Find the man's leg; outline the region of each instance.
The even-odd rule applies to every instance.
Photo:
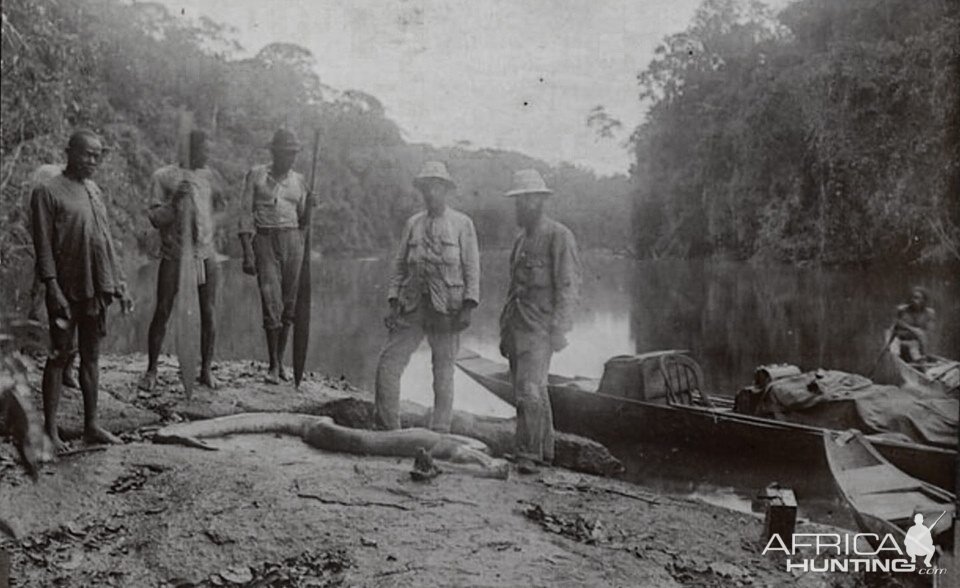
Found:
[[[549,368],[552,357],[552,350],[548,341],[534,355],[540,383],[541,403],[542,408],[541,415],[542,420],[541,429],[541,447],[540,451],[542,461],[548,464],[552,464],[554,459],[554,451],[555,435],[552,408],[548,386]]]
[[[265,381],[271,384],[279,383],[277,352],[279,335],[281,324],[282,298],[280,265],[276,251],[276,232],[269,233],[257,233],[253,242],[257,268],[257,276],[261,297],[263,321],[267,344],[268,356],[268,371]]]
[[[45,429],[53,444],[55,452],[62,452],[66,448],[59,434],[57,415],[62,382],[62,377],[64,370],[74,353],[73,345],[76,328],[75,323],[71,322],[70,326],[65,329],[60,329],[51,319],[49,328],[51,344],[51,351],[46,361],[43,372],[42,383],[43,408],[45,420]]]
[[[454,397],[454,380],[455,362],[459,347],[459,333],[453,332],[440,331],[427,333],[431,351],[432,369],[433,375],[434,407],[429,426],[432,430],[443,433],[449,433],[452,416]]]
[[[281,266],[282,270],[281,285],[283,302],[282,325],[278,342],[278,374],[281,380],[285,381],[289,379],[282,364],[291,327],[295,319],[296,307],[300,273],[303,261],[303,255],[308,254],[303,247],[303,233],[298,230],[282,232],[282,247]]]
[[[163,259],[158,266],[156,294],[156,307],[148,331],[148,364],[146,373],[142,377],[138,385],[141,390],[149,391],[153,389],[157,379],[158,361],[166,331],[167,325],[173,309],[179,285],[179,261]]]
[[[407,365],[411,356],[423,338],[424,334],[419,316],[419,310],[399,319],[397,327],[391,330],[379,358],[376,375],[375,388],[375,427],[382,430],[400,429],[399,406],[401,376]]]
[[[549,365],[549,341],[545,335],[522,332],[515,332],[514,389],[517,408],[517,432],[516,436],[518,467],[521,473],[533,473],[537,471],[532,463],[545,461],[547,457],[552,461],[552,415],[547,414],[550,408],[548,399],[544,402],[546,395],[546,371]],[[545,442],[548,436],[550,440],[550,448],[549,455],[544,455]],[[551,431],[545,430],[549,422]]]
[[[90,316],[74,317],[77,325],[79,349],[80,353],[80,384],[83,395],[84,413],[84,442],[91,444],[99,444],[106,443],[115,444],[122,443],[120,439],[99,426],[97,416],[99,374],[98,367],[100,341],[102,337],[99,321],[106,317]],[[106,308],[102,308],[99,312],[106,312]]]
[[[216,388],[217,383],[211,372],[213,354],[215,346],[216,328],[216,298],[220,275],[219,265],[213,257],[204,260],[206,279],[205,283],[198,286],[198,294],[200,307],[201,325],[201,358],[200,383],[211,388]]]

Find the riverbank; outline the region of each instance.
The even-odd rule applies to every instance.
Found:
[[[410,481],[411,460],[318,452],[297,439],[255,434],[212,440],[219,452],[150,444],[151,433],[162,423],[260,410],[318,412],[329,401],[346,398],[368,399],[370,395],[343,382],[312,374],[300,389],[262,384],[263,365],[251,362],[221,362],[216,372],[223,385],[217,392],[197,387],[191,400],[183,398],[172,359],[162,363],[157,391],[147,395],[135,387],[146,361],[141,356],[114,356],[103,359],[101,415],[105,426],[123,437],[125,445],[75,454],[46,467],[36,485],[25,479],[13,465],[10,444],[0,445],[0,512],[21,536],[0,546],[11,554],[14,586],[231,586],[235,585],[382,586],[484,585],[489,586],[734,586],[858,586],[855,575],[788,575],[779,560],[760,556],[761,520],[690,499],[654,494],[618,480],[578,474],[554,468],[530,478],[513,475],[506,481],[476,478],[452,468],[426,485]],[[61,409],[66,430],[78,430],[81,411],[79,392],[67,389]]]

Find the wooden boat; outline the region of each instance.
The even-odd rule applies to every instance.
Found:
[[[933,566],[952,568],[952,561],[957,508],[955,495],[940,488],[908,475],[888,462],[863,435],[855,431],[840,432],[827,430],[824,434],[824,450],[828,465],[838,490],[848,505],[861,532],[877,535],[879,544],[888,532],[895,537],[899,545],[903,546],[907,530],[915,524],[914,514],[922,514],[924,523],[930,530],[934,545],[941,547]],[[925,566],[919,557],[916,562],[919,567]]]
[[[912,363],[905,361],[900,354],[901,343],[899,339],[891,336],[889,329],[886,333],[886,339],[889,343],[886,355],[889,366],[886,371],[893,374],[893,382],[903,387],[916,389],[934,396],[947,395],[957,395],[960,391],[960,362],[936,355],[928,355],[922,362]]]
[[[734,412],[732,400],[715,396],[707,397],[698,389],[703,376],[688,368],[697,364],[680,352],[671,350],[654,352],[631,357],[646,373],[637,375],[637,380],[646,384],[628,382],[625,386],[608,385],[596,379],[550,375],[548,385],[555,426],[559,430],[592,438],[602,442],[641,441],[676,446],[684,446],[731,455],[755,456],[761,458],[823,465],[822,435],[825,429],[804,424],[782,421]],[[876,447],[884,457],[901,469],[925,481],[949,489],[956,488],[957,451],[890,439],[876,441]],[[458,357],[457,366],[470,377],[509,404],[514,404],[512,385],[507,364],[490,360],[466,349]],[[673,391],[666,390],[667,385],[649,386],[650,372],[655,369],[680,375],[674,379]],[[685,379],[693,383],[684,392],[676,383]],[[621,391],[615,394],[608,392],[617,388]]]

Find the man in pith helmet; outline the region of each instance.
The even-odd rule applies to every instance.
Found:
[[[579,299],[581,268],[577,246],[573,233],[564,225],[547,217],[544,212],[545,203],[552,193],[537,170],[529,169],[515,172],[512,185],[506,196],[514,199],[517,222],[521,229],[515,240],[510,257],[510,282],[507,299],[500,318],[501,339],[500,351],[509,360],[517,410],[516,451],[518,472],[535,474],[538,464],[550,464],[554,457],[554,434],[552,412],[547,386],[547,378],[552,355],[567,346],[566,334],[572,329],[572,316]]]
[[[435,401],[429,428],[449,433],[454,395],[454,364],[459,347],[459,334],[470,324],[473,309],[479,304],[480,288],[479,247],[473,222],[465,215],[447,206],[447,199],[456,186],[442,162],[426,162],[414,181],[415,187],[421,192],[426,210],[416,214],[407,221],[393,264],[388,295],[390,313],[385,322],[389,332],[387,341],[380,355],[376,377],[375,420],[380,429],[396,429],[400,427],[399,412],[400,378],[412,354],[425,336],[431,347]]]

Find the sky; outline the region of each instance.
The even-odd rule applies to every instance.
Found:
[[[647,66],[660,39],[686,27],[701,0],[161,0],[171,11],[189,18],[204,15],[234,28],[247,57],[273,41],[301,44],[315,55],[321,82],[340,90],[357,89],[378,97],[409,142],[425,142],[440,146],[466,141],[473,146],[516,150],[554,163],[565,161],[593,169],[602,174],[627,173],[631,159],[624,142],[643,116],[635,75]],[[625,126],[613,139],[600,139],[585,123],[591,109],[601,104]]]

